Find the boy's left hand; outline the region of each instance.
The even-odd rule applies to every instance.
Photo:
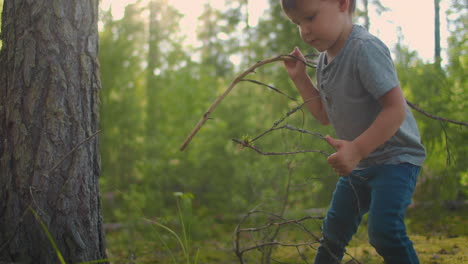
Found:
[[[337,173],[341,176],[345,176],[351,173],[352,171],[361,160],[362,158],[361,154],[357,146],[353,142],[339,139],[335,139],[329,136],[326,136],[326,140],[331,146],[335,148],[336,152],[330,155],[327,160],[334,170]]]

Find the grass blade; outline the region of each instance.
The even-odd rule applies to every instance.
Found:
[[[61,264],[66,264],[66,263],[63,257],[51,235],[46,226],[40,217],[37,213],[33,208],[29,207],[29,209],[35,217],[36,219],[40,224],[45,233],[46,234],[54,249]]]

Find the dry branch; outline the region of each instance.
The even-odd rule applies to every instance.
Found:
[[[468,127],[468,123],[466,122],[459,121],[453,120],[446,118],[433,115],[423,110],[416,105],[408,101],[407,100],[407,104],[412,108],[418,112],[432,119],[444,122],[446,122]]]
[[[237,84],[243,80],[249,74],[254,72],[257,68],[270,63],[278,61],[294,60],[298,60],[310,67],[316,67],[301,59],[291,55],[280,55],[275,57],[259,61],[257,63],[250,67],[235,78],[228,87],[215,101],[208,109],[194,128],[185,140],[179,149],[182,151],[186,148],[192,139],[204,124],[209,118],[209,116],[217,106],[231,91],[235,86]]]
[[[258,231],[274,226],[280,226],[290,224],[297,224],[306,220],[313,219],[317,219],[321,220],[325,217],[319,216],[315,217],[311,216],[307,216],[300,219],[294,220],[289,220],[282,222],[277,222],[269,223],[263,226],[254,228],[242,228],[237,230],[237,232],[253,232]]]
[[[88,137],[83,140],[74,147],[59,160],[59,161],[44,175],[48,177],[55,169],[65,161],[67,157],[74,153],[79,147],[99,134],[102,130],[98,130]]]
[[[296,100],[290,96],[285,94],[276,88],[258,81],[249,79],[243,79],[248,75],[255,72],[255,68],[256,69],[264,65],[278,61],[296,60],[300,61],[309,67],[316,68],[316,66],[295,56],[291,55],[279,55],[271,58],[259,61],[250,67],[235,78],[228,87],[215,101],[208,109],[204,114],[200,120],[184,141],[180,148],[181,151],[186,150],[185,149],[204,124],[209,118],[209,116],[214,110],[217,106],[230,92],[238,83],[242,81],[246,81],[265,86],[293,100]],[[415,110],[432,119],[455,124],[463,126],[468,126],[467,122],[453,120],[446,118],[433,115],[421,109],[417,106],[411,102],[407,101],[408,105]],[[299,108],[303,106],[302,103]]]
[[[253,209],[246,214],[241,220],[237,226],[234,232],[235,238],[234,243],[235,249],[235,253],[239,259],[241,264],[245,262],[243,255],[247,252],[252,250],[257,249],[261,250],[268,247],[275,246],[296,247],[307,246],[312,247],[312,245],[320,243],[320,239],[316,236],[301,223],[308,220],[320,220],[324,217],[314,217],[310,216],[304,217],[300,219],[294,220],[288,220],[280,215],[275,214],[259,210]],[[279,227],[285,225],[290,225],[292,224],[298,227],[303,231],[308,234],[313,238],[313,241],[301,243],[286,243],[275,240],[271,241],[260,241],[260,243],[254,242],[255,245],[253,245],[242,248],[240,244],[241,233],[249,233],[258,232],[267,229],[271,227]],[[241,228],[241,226],[252,214],[265,214],[270,216],[281,220],[281,222],[273,222],[263,226],[256,228]]]
[[[291,100],[296,101],[298,100],[286,94],[280,90],[270,85],[260,82],[256,80],[250,79],[243,79],[240,81],[244,81],[254,83],[259,85],[264,86],[276,92],[285,96]]]
[[[287,220],[280,216],[268,212],[258,211],[254,209],[246,214],[240,221],[237,226],[234,233],[234,243],[235,253],[239,259],[241,264],[245,263],[243,254],[249,251],[257,249],[262,251],[266,248],[270,248],[270,252],[265,256],[271,260],[271,246],[297,247],[296,248],[300,257],[307,263],[305,256],[300,252],[299,247],[307,246],[313,248],[312,245],[320,243],[320,239],[307,229],[301,222],[311,219],[321,219],[321,217],[313,217],[309,216],[296,220]],[[299,60],[307,66],[316,68],[306,61],[291,55],[279,55],[279,56],[259,61],[236,77],[230,84],[226,90],[222,93],[208,109],[180,147],[181,152],[185,149],[199,130],[209,118],[209,116],[217,106],[230,92],[239,82],[245,81],[264,86],[295,101],[295,99],[272,86],[255,80],[243,78],[252,73],[254,73],[256,69],[262,66],[276,61]],[[262,155],[287,155],[314,152],[327,156],[331,155],[321,150],[305,150],[286,152],[264,152],[252,143],[271,132],[283,129],[294,131],[314,136],[324,140],[324,136],[318,133],[313,133],[306,130],[294,127],[287,124],[279,126],[284,120],[302,108],[306,104],[312,100],[319,99],[320,95],[307,100],[290,111],[278,121],[276,121],[270,129],[262,133],[253,139],[237,140],[239,139],[231,139],[236,143],[240,145],[251,149]],[[279,231],[279,227],[290,224],[295,225],[313,238],[313,241],[301,243],[285,243],[276,240],[276,236]],[[252,245],[242,248],[240,243],[241,233],[248,233],[253,237],[253,232],[260,232],[276,227],[276,230],[272,238],[266,240],[254,241],[255,245]],[[267,214],[283,221],[281,222],[272,222],[259,227],[241,228],[245,221],[254,213],[260,213]],[[433,115],[421,109],[411,102],[407,101],[407,103],[410,107],[428,117],[442,122],[446,122],[468,127],[468,123],[453,120]],[[344,253],[352,258],[353,263],[361,263],[349,254]],[[352,176],[360,177],[357,174]],[[354,190],[352,183],[351,186]]]
[[[322,220],[324,217],[319,217],[307,216],[300,219],[296,219],[288,220],[281,216],[267,211],[257,210],[254,208],[245,215],[240,221],[236,227],[234,233],[234,250],[241,264],[247,263],[244,258],[244,253],[254,250],[262,250],[265,248],[275,246],[292,247],[296,247],[299,256],[307,263],[306,258],[300,251],[298,247],[309,247],[315,250],[317,249],[312,246],[321,243],[320,238],[311,232],[302,222],[309,220]],[[305,233],[309,235],[312,241],[310,241],[299,243],[287,243],[275,240],[273,241],[253,241],[254,245],[249,245],[245,247],[241,247],[240,239],[242,233],[247,233],[251,234],[254,232],[258,232],[273,227],[285,226],[287,225],[293,225],[297,227]],[[247,219],[254,214],[264,214],[277,219],[281,220],[281,222],[273,222],[259,227],[247,228],[241,228]],[[355,263],[362,264],[361,262],[348,253],[344,253],[351,258]]]
[[[232,141],[245,147],[247,147],[253,150],[262,155],[269,156],[286,155],[290,155],[306,153],[318,153],[327,156],[331,155],[321,150],[301,150],[297,151],[281,152],[265,152],[254,146],[245,141],[243,141],[236,139],[232,139]]]

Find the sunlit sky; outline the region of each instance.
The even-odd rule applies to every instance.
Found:
[[[392,49],[398,40],[398,28],[401,28],[401,32],[403,36],[403,43],[409,46],[410,50],[416,50],[419,56],[426,61],[431,61],[434,53],[434,12],[433,1],[425,0],[381,0],[382,4],[391,10],[378,16],[372,8],[370,14],[371,25],[370,32],[379,37]],[[187,44],[196,45],[196,32],[197,20],[202,11],[204,3],[210,3],[211,6],[222,10],[224,5],[224,0],[169,0],[169,3],[179,10],[184,16],[180,24],[181,31],[186,37]],[[248,5],[250,19],[248,24],[255,26],[259,18],[268,9],[268,0],[250,0]],[[101,8],[106,10],[112,7],[113,18],[118,19],[122,17],[124,8],[127,4],[136,2],[136,0],[102,0],[101,4]],[[448,6],[447,0],[443,0],[441,4],[441,45],[443,50],[446,46],[447,28],[445,12]],[[279,54],[284,51],[278,51]]]

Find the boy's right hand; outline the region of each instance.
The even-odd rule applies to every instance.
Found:
[[[297,60],[285,60],[284,63],[285,66],[289,76],[294,82],[299,81],[304,78],[307,77],[306,68],[305,64],[302,61],[306,61],[305,57],[303,55],[297,46],[295,48],[290,54],[302,60],[301,61]]]

